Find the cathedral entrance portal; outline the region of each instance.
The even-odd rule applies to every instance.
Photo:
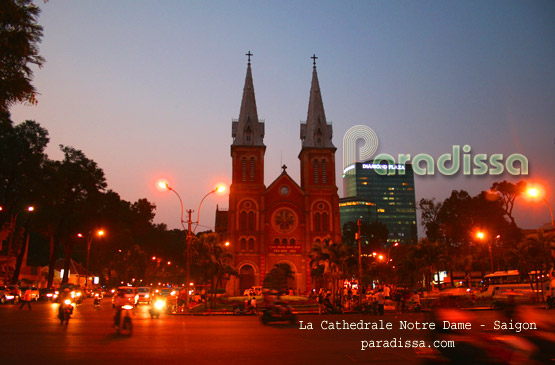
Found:
[[[254,268],[250,265],[246,265],[242,266],[239,273],[240,277],[240,295],[242,295],[243,294],[245,290],[249,289],[254,286]]]

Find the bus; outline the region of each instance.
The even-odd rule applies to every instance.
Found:
[[[549,284],[549,277],[548,273],[544,273],[533,271],[527,274],[522,274],[517,270],[509,270],[507,271],[498,271],[484,276],[482,283],[482,293],[486,295],[502,295],[512,291],[520,295],[529,295],[534,293],[548,290]]]

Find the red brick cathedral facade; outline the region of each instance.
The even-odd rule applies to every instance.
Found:
[[[265,277],[276,264],[288,264],[295,277],[287,283],[292,290],[304,292],[312,289],[309,254],[314,244],[329,239],[338,243],[341,238],[339,208],[335,171],[335,147],[332,142],[332,126],[326,122],[315,63],[313,69],[307,120],[300,125],[301,149],[299,154],[301,177],[300,185],[288,175],[284,165],[279,176],[266,188],[264,181],[264,158],[266,147],[263,142],[265,132],[263,123],[258,118],[250,59],[246,75],[239,120],[231,122],[233,142],[231,146],[232,168],[232,180],[229,197],[229,210],[227,214],[227,237],[231,244],[236,268],[240,274],[239,278],[232,278],[228,284],[228,293],[242,294],[245,289],[263,284]]]

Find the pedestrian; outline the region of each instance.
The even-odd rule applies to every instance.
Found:
[[[378,311],[379,315],[383,315],[384,313],[385,297],[383,291],[383,289],[380,289],[377,295],[377,299]]]
[[[31,298],[31,292],[30,288],[27,288],[22,297],[22,303],[19,309],[21,310],[25,305],[26,303],[28,306],[30,311],[31,309],[31,304],[30,306]]]
[[[317,299],[319,311],[319,315],[321,315],[324,308],[324,303],[323,292],[321,288],[318,294]]]

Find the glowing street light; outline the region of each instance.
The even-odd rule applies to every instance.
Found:
[[[388,250],[387,260],[388,264],[391,260],[390,259],[390,252],[392,247],[397,247],[399,246],[399,242],[395,242],[392,246],[390,246]]]
[[[551,223],[554,228],[555,228],[555,222],[552,208],[551,207],[547,200],[545,198],[540,192],[539,189],[535,188],[531,188],[527,190],[527,194],[531,197],[536,198],[540,198],[545,202],[549,209],[551,216]]]
[[[85,286],[87,283],[89,267],[90,251],[90,250],[94,236],[94,233],[93,235],[91,231],[86,239],[87,239],[87,248],[86,267],[87,273]],[[102,237],[105,235],[105,231],[101,229],[99,229],[95,232],[98,237]],[[82,238],[86,237],[81,233],[77,233],[77,237]]]
[[[486,232],[482,231],[477,231],[475,235],[478,240],[487,242],[488,244],[489,255],[490,255],[491,270],[492,274],[494,271],[494,264],[492,250],[492,240],[487,240],[487,236]],[[500,239],[500,235],[496,235],[496,239]]]
[[[186,222],[183,218],[184,212],[183,203],[181,198],[179,194],[170,186],[168,182],[163,180],[159,180],[156,185],[161,189],[165,190],[169,190],[175,193],[179,200],[181,209],[181,217],[180,221],[183,228],[186,232],[186,282],[190,282],[190,245],[192,236],[199,224],[200,214],[200,210],[205,199],[210,195],[216,193],[223,193],[226,189],[225,185],[221,184],[209,192],[201,199],[197,212],[197,218],[196,222],[192,222],[191,216],[194,211],[190,209],[186,211],[188,215],[188,219]],[[186,312],[189,313],[189,290],[186,290],[185,307]],[[192,223],[195,223],[195,227],[196,228],[192,229]],[[187,228],[185,228],[185,223],[187,223]]]
[[[11,233],[10,234],[10,238],[8,242],[8,250],[7,254],[9,259],[11,253],[11,249],[13,241],[13,236],[15,235],[15,231],[18,217],[21,212],[26,211],[30,213],[35,211],[33,210],[35,210],[34,206],[28,206],[28,207],[19,211],[14,215],[16,216],[12,216],[10,220],[10,224],[9,229]]]

